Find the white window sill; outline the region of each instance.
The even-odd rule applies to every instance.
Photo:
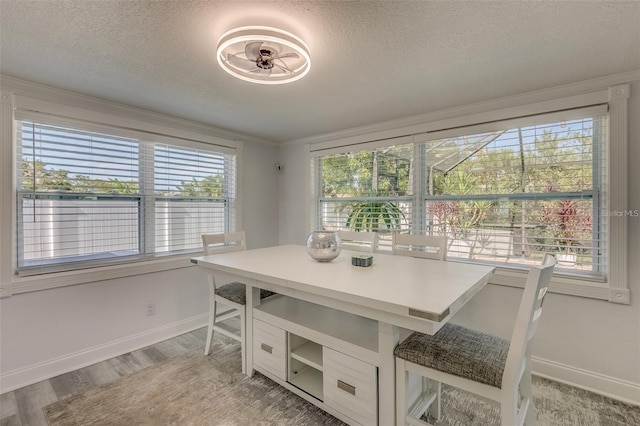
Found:
[[[552,279],[549,289],[550,292],[555,293],[604,300],[616,303],[625,304],[630,304],[628,292],[624,292],[619,288],[612,288],[606,281],[559,274],[555,274]],[[488,283],[492,284],[522,288],[524,288],[527,276],[527,271],[515,269],[497,267],[495,272]]]
[[[12,288],[11,294],[16,294],[61,287],[88,283],[164,271],[196,266],[189,261],[192,257],[197,256],[202,254],[197,252],[184,255],[167,257],[167,258],[116,265],[105,266],[86,269],[20,277],[15,276],[11,282]]]

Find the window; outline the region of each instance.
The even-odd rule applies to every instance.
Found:
[[[448,257],[499,263],[514,264],[539,263],[544,253],[554,251],[558,260],[557,270],[602,277],[605,271],[605,218],[600,218],[601,204],[606,203],[603,132],[606,127],[604,117],[591,117],[573,120],[553,122],[455,138],[427,141],[423,144],[427,185],[424,197],[425,219],[422,228],[431,233],[448,235]]]
[[[201,250],[201,234],[207,232],[227,232],[235,227],[235,152],[230,148],[205,145],[138,132],[127,131],[80,122],[41,119],[36,120],[26,117],[17,121],[16,181],[17,185],[17,269],[22,275],[149,259],[161,256]]]
[[[320,191],[317,229],[385,232],[410,231],[412,223],[413,201],[412,166],[414,149],[412,145],[399,145],[370,150],[326,156],[318,158],[319,181]]]
[[[382,240],[392,232],[446,235],[448,240],[447,259],[488,263],[511,268],[539,262],[545,252],[555,252],[559,260],[556,272],[604,281],[607,271],[607,128],[606,106],[600,106],[413,136],[404,143],[355,151],[324,154],[320,150],[313,159],[317,194],[316,201],[315,228],[380,232]]]

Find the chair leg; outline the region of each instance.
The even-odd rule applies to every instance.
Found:
[[[531,364],[530,360],[526,360],[525,369],[520,385],[520,393],[523,398],[523,401],[528,401],[527,410],[524,421],[527,426],[535,426],[536,422],[535,407],[533,399],[532,383],[531,372]]]
[[[405,368],[405,361],[400,358],[396,358],[396,369],[395,373],[396,379],[396,426],[402,426],[406,425],[406,416],[408,409],[406,390],[407,374],[408,374]]]
[[[204,350],[204,355],[207,356],[210,352],[210,348],[214,331],[213,327],[215,323],[216,311],[217,306],[215,298],[212,297],[210,301],[209,314],[208,329],[206,342]]]
[[[425,378],[427,395],[431,395],[435,394],[435,399],[430,405],[428,411],[431,415],[433,417],[437,420],[441,420],[441,382],[436,381],[431,379]]]
[[[240,309],[240,317],[241,339],[241,355],[242,369],[242,373],[246,375],[248,367],[246,348],[246,341],[247,337],[246,330],[247,326],[246,321],[246,306],[242,309]]]
[[[519,393],[518,389],[503,389],[502,392],[500,407],[501,409],[501,424],[504,425],[515,426],[519,426],[517,421],[518,417],[518,408],[517,406],[519,398]]]

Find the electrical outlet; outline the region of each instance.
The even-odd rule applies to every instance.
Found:
[[[146,305],[146,316],[152,316],[156,314],[156,304],[155,302],[151,302]]]

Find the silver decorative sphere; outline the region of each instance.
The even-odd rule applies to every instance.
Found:
[[[334,259],[340,254],[341,248],[341,240],[336,231],[314,231],[309,234],[306,245],[309,255],[318,262],[329,262]]]

